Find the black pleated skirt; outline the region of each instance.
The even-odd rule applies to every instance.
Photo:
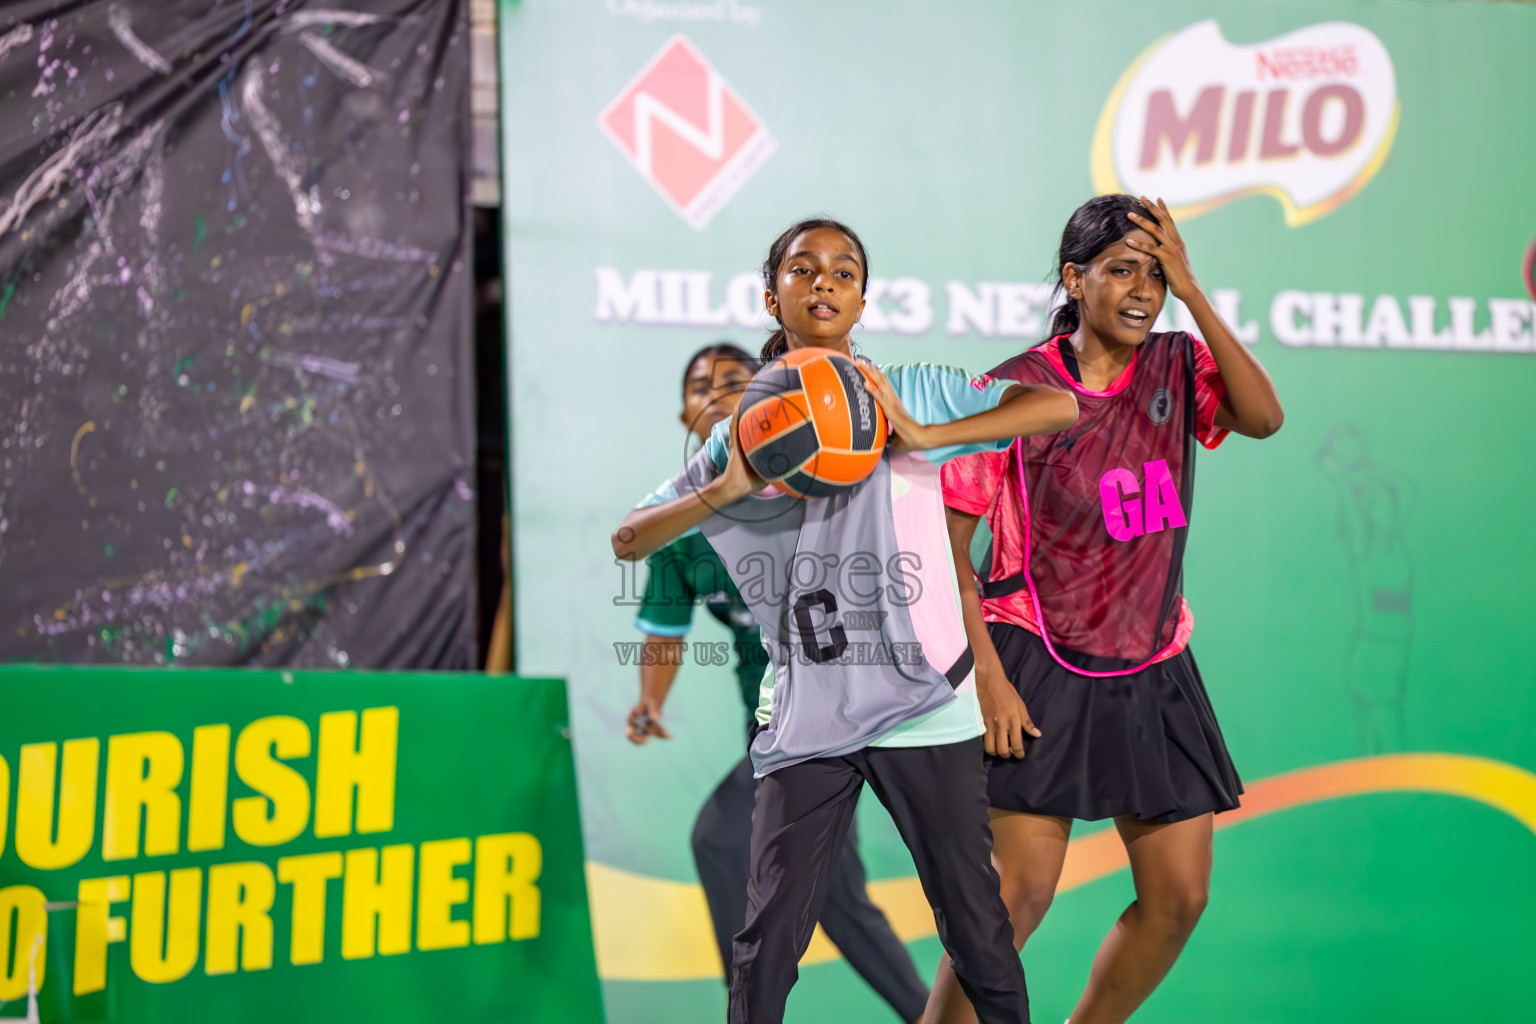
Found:
[[[1002,663],[1043,736],[1029,744],[1026,758],[989,758],[989,801],[994,808],[1092,821],[1131,814],[1150,824],[1165,824],[1238,807],[1242,789],[1190,650],[1129,675],[1097,679],[1072,672],[1055,662],[1036,633],[1009,624],[989,623],[989,631]],[[1071,664],[1090,671],[1113,671],[1129,667],[1128,662],[1056,649]]]

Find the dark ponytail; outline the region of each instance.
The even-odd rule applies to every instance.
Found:
[[[788,348],[786,331],[781,327],[773,332],[761,348],[759,358],[760,364],[765,364],[772,359],[784,354]]]
[[[1132,212],[1145,216],[1150,216],[1138,198],[1124,194],[1100,195],[1081,205],[1071,216],[1063,232],[1056,260],[1053,300],[1065,291],[1064,270],[1069,264],[1083,267],[1138,227],[1128,216]],[[1067,296],[1063,304],[1056,307],[1052,319],[1048,339],[1075,332],[1081,324],[1081,313],[1076,299]]]
[[[1069,296],[1063,304],[1056,307],[1051,321],[1048,339],[1073,334],[1081,324],[1081,316],[1075,299]]]
[[[777,278],[790,245],[797,236],[808,231],[822,229],[836,230],[844,235],[858,251],[861,265],[861,296],[867,289],[869,266],[866,250],[857,234],[845,224],[829,218],[806,218],[792,225],[777,237],[771,245],[761,270],[766,290],[775,291]],[[769,337],[762,347],[760,357],[764,364],[788,351],[788,339],[784,329],[781,324]]]

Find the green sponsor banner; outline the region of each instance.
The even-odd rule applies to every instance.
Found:
[[[3,1017],[26,1018],[31,989],[43,1022],[273,1021],[601,1021],[563,683],[554,680],[462,675],[16,667],[0,669],[0,1008]]]
[[[1245,812],[1220,818],[1211,904],[1183,956],[1138,1021],[1517,1020],[1530,1016],[1519,978],[1534,949],[1524,923],[1536,910],[1530,612],[1536,607],[1530,443],[1536,374],[1535,192],[1536,8],[1520,4],[1338,0],[1122,0],[814,3],[810,0],[523,0],[501,4],[519,670],[569,678],[600,971],[615,1024],[718,1019],[724,992],[688,844],[695,813],[741,752],[741,713],[719,625],[700,613],[665,718],[674,740],[633,748],[622,721],[639,692],[633,619],[643,572],[614,564],[607,535],[630,507],[678,468],[689,447],[677,417],[685,356],[718,339],[756,350],[766,335],[758,268],[773,237],[797,217],[824,212],[850,222],[870,249],[871,281],[857,348],[879,362],[933,361],[982,372],[1044,337],[1052,258],[1069,212],[1098,191],[1162,195],[1175,210],[1201,286],[1274,377],[1287,414],[1283,431],[1260,444],[1240,437],[1201,455],[1185,576],[1197,658],[1248,794]],[[1062,893],[1024,953],[1037,1019],[1064,1020],[1080,994],[1098,944],[1132,895],[1113,831],[1080,824]],[[929,975],[940,953],[907,853],[883,809],[866,799],[858,820],[872,891]],[[790,1003],[791,1020],[887,1019],[888,1010],[818,938]],[[1188,312],[1170,302],[1163,327],[1189,327]]]

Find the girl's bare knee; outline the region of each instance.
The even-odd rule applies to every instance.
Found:
[[[1018,887],[1005,898],[1014,933],[1014,944],[1016,949],[1021,949],[1029,936],[1038,926],[1050,908],[1054,895],[1054,886],[1035,885]]]
[[[1209,889],[1207,884],[1203,880],[1178,883],[1164,887],[1153,893],[1138,894],[1138,903],[1148,922],[1172,935],[1187,938],[1193,931],[1209,902]]]

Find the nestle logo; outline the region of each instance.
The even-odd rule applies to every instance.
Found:
[[[1328,75],[1354,76],[1358,71],[1359,65],[1352,43],[1336,47],[1312,46],[1308,47],[1278,48],[1268,53],[1260,52],[1256,54],[1256,67],[1260,78],[1299,80]]]
[[[1288,225],[1297,226],[1327,215],[1361,190],[1381,167],[1392,144],[1399,116],[1394,67],[1384,44],[1366,28],[1345,21],[1316,24],[1261,43],[1241,47],[1225,40],[1215,21],[1203,21],[1154,43],[1123,75],[1101,113],[1093,142],[1092,171],[1096,190],[1166,197],[1176,216],[1193,217],[1233,199],[1255,193],[1270,194],[1282,204]]]
[[[702,229],[712,217],[771,155],[776,143],[759,118],[684,36],[678,35],[665,45],[599,116],[599,126],[680,217],[696,229]]]

